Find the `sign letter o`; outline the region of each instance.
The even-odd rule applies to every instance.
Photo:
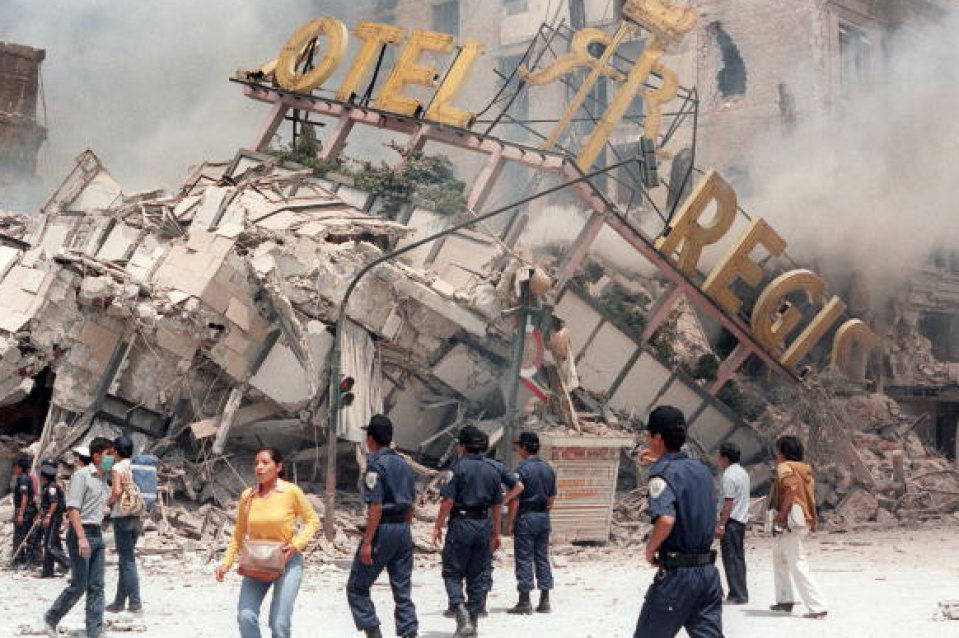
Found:
[[[281,88],[300,93],[307,93],[320,85],[330,77],[337,67],[346,49],[348,41],[348,31],[343,23],[328,15],[312,20],[303,26],[287,40],[279,56],[275,74],[276,81]],[[328,46],[326,52],[313,69],[305,73],[297,73],[296,66],[302,53],[313,39],[324,34],[328,40]]]

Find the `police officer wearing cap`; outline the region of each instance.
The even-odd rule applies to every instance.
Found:
[[[63,489],[57,481],[57,461],[53,459],[47,459],[41,464],[40,473],[43,484],[41,491],[40,506],[40,515],[42,516],[43,544],[44,555],[41,578],[51,578],[55,576],[54,569],[55,564],[59,564],[63,570],[69,570],[70,562],[63,548],[60,532],[65,506],[65,499]]]
[[[554,470],[538,456],[540,445],[539,437],[534,432],[522,432],[514,443],[522,460],[516,468],[523,488],[517,500],[510,504],[510,515],[507,531],[514,534],[515,571],[520,601],[507,612],[513,614],[531,614],[533,610],[530,599],[530,592],[538,586],[540,596],[536,612],[547,613],[551,611],[549,592],[554,587],[549,558],[549,541],[551,526],[549,513],[556,495],[556,479]]]
[[[651,413],[647,425],[647,446],[639,455],[640,462],[654,461],[649,472],[649,505],[653,526],[646,547],[646,560],[659,569],[647,593],[633,638],[659,638],[676,636],[683,627],[691,638],[722,638],[722,589],[718,571],[714,565],[716,554],[711,549],[716,518],[714,490],[711,473],[703,463],[680,451],[686,439],[686,426],[684,414],[673,406],[659,406]]]
[[[519,480],[519,476],[516,472],[512,472],[500,461],[490,456],[492,449],[483,459],[495,469],[500,477],[500,481],[507,493],[504,497],[503,504],[509,504],[523,489],[522,484]],[[492,591],[493,583],[492,573],[493,565],[491,560],[489,567],[482,576],[481,581],[487,592]],[[456,618],[456,612],[453,603],[449,600],[448,609],[442,614],[448,618]],[[485,598],[484,603],[479,612],[480,617],[488,616]]]
[[[363,496],[367,506],[366,528],[347,583],[347,597],[356,627],[370,638],[381,638],[380,622],[370,595],[372,586],[385,568],[388,573],[395,604],[394,616],[397,635],[406,638],[416,638],[418,630],[416,611],[411,597],[414,548],[410,524],[414,514],[415,482],[414,473],[409,464],[390,447],[393,437],[393,424],[385,415],[374,415],[365,429],[367,433],[366,445],[370,452],[363,482]]]
[[[24,566],[30,563],[34,556],[37,536],[34,532],[34,522],[36,514],[36,487],[33,479],[30,474],[31,461],[28,457],[22,456],[17,459],[13,467],[14,481],[14,513],[13,566]]]
[[[487,435],[474,426],[465,426],[458,435],[460,460],[453,466],[451,479],[441,488],[442,504],[433,530],[433,543],[439,545],[443,539],[443,526],[449,518],[447,535],[442,555],[443,565],[442,572],[448,596],[456,612],[456,638],[464,638],[478,635],[478,620],[489,590],[483,575],[491,565],[492,555],[500,546],[501,505],[503,500],[500,473],[483,458],[489,444]],[[464,579],[466,584],[466,597],[463,588]]]

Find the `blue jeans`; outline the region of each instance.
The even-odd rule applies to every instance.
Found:
[[[85,594],[86,598],[86,634],[88,638],[98,638],[102,631],[104,608],[104,584],[105,550],[102,537],[98,531],[88,529],[85,534],[91,550],[89,558],[83,558],[80,554],[77,536],[71,527],[66,536],[71,565],[71,576],[69,585],[59,596],[45,615],[45,621],[56,626]]]
[[[263,600],[272,586],[273,594],[270,608],[269,625],[273,638],[289,638],[292,634],[292,616],[296,599],[302,578],[303,568],[303,559],[301,554],[297,553],[288,562],[283,576],[271,583],[247,577],[243,577],[238,608],[238,620],[241,638],[260,638],[261,634],[259,620],[260,610]]]
[[[122,607],[128,602],[130,610],[140,610],[142,606],[135,555],[135,546],[142,532],[143,524],[141,518],[136,516],[113,518],[112,523],[119,562],[119,575],[114,605]]]

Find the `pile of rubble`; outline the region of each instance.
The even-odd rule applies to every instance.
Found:
[[[158,455],[163,498],[156,517],[155,552],[175,551],[184,544],[221,545],[232,526],[235,499],[253,480],[249,457],[255,448],[272,444],[282,452],[287,475],[311,494],[322,493],[325,474],[327,361],[333,345],[333,326],[346,289],[362,267],[431,228],[427,210],[416,227],[381,218],[346,202],[359,202],[358,193],[345,187],[337,190],[305,169],[270,156],[242,151],[232,161],[199,165],[176,192],[125,193],[89,150],[36,216],[0,217],[0,409],[29,406],[41,415],[39,425],[5,419],[27,434],[10,447],[13,455],[30,442],[34,457],[65,456],[68,449],[93,437],[132,434],[137,450]],[[471,240],[484,243],[486,260],[450,283],[436,274],[396,260],[380,265],[360,282],[352,296],[341,341],[343,375],[355,378],[355,401],[341,413],[337,455],[343,460],[338,477],[345,509],[336,511],[338,536],[322,548],[330,556],[352,551],[351,530],[359,529],[361,508],[350,500],[363,462],[359,447],[369,415],[386,411],[397,425],[395,443],[414,460],[424,496],[435,492],[435,469],[452,459],[456,431],[468,422],[485,429],[494,444],[504,433],[510,349],[515,323],[504,311],[517,304],[521,281],[542,274],[522,248],[514,251],[476,232]],[[548,401],[528,413],[528,427],[576,436],[631,433],[633,417],[616,413],[579,385],[566,330],[553,327],[538,343]],[[535,392],[521,386],[518,405],[531,405]],[[36,388],[49,386],[48,404],[37,399]]]

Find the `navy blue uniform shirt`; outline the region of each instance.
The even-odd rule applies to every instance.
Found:
[[[550,465],[537,456],[531,456],[520,463],[517,468],[517,472],[524,487],[518,498],[521,509],[525,507],[542,508],[547,504],[548,499],[556,495],[556,484],[555,473]]]
[[[452,475],[450,479],[441,489],[440,493],[441,497],[453,499],[456,506],[471,509],[481,509],[501,504],[503,499],[501,487],[501,477],[499,471],[481,454],[467,453],[451,469]]]
[[[667,453],[653,464],[649,473],[649,503],[652,522],[656,521],[661,515],[675,518],[674,528],[661,546],[662,551],[684,553],[707,553],[712,544],[716,518],[714,487],[710,471],[702,462],[690,458],[685,452]]]
[[[368,504],[374,503],[383,505],[383,513],[399,511],[405,511],[410,508],[415,497],[415,480],[413,471],[410,465],[393,450],[386,448],[369,455],[367,461],[367,470],[364,479],[363,491],[364,501]]]
[[[59,514],[63,512],[65,508],[65,501],[62,489],[56,482],[51,482],[42,489],[40,502],[40,506],[43,513],[47,513],[51,505],[56,505],[55,514]]]
[[[16,478],[15,487],[15,495],[14,508],[19,509],[21,505],[21,500],[23,495],[27,495],[27,508],[35,507],[34,498],[34,486],[33,481],[28,474],[22,474]]]
[[[484,457],[487,463],[488,463],[496,469],[500,477],[501,483],[506,486],[507,489],[512,489],[520,479],[517,473],[510,472],[504,464],[498,460],[488,457]]]

